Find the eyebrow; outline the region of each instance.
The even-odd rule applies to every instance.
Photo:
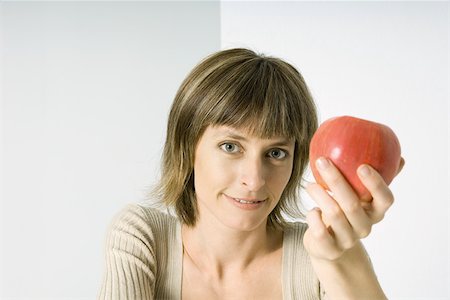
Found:
[[[228,130],[227,130],[223,132],[220,132],[217,136],[229,138],[241,141],[248,142],[250,141],[245,137],[238,134],[232,131]],[[271,143],[271,146],[289,146],[290,144],[290,140],[286,139],[280,139],[282,140],[278,140],[273,143]]]

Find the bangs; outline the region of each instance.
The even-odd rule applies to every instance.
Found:
[[[238,129],[243,129],[260,138],[271,138],[277,136],[297,140],[302,134],[302,123],[299,119],[301,115],[298,103],[292,104],[296,101],[301,103],[299,92],[300,88],[281,73],[270,63],[264,60],[255,60],[242,65],[237,74],[235,69],[232,78],[222,73],[219,89],[215,88],[216,92],[220,93],[219,101],[214,101],[216,105],[209,110],[206,124],[215,125],[226,125]]]

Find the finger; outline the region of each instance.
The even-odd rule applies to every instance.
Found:
[[[335,239],[336,245],[339,249],[343,250],[351,248],[354,244],[356,239],[354,231],[338,203],[318,184],[311,184],[307,187],[307,191],[316,202],[322,211],[322,219],[324,224],[331,226],[331,236]]]
[[[386,212],[393,203],[394,201],[394,197],[392,192],[389,188],[380,174],[374,169],[368,165],[361,165],[357,171],[359,177],[362,182],[374,198],[371,203],[371,208],[367,212],[370,217],[374,223],[377,223],[383,219]],[[367,168],[368,172],[367,173],[363,172],[363,168]]]
[[[307,247],[308,252],[312,253],[316,256],[332,260],[340,256],[342,252],[336,245],[335,241],[330,232],[329,229],[323,221],[322,212],[319,208],[315,208],[309,212],[308,212],[306,220],[308,225],[308,229],[305,235],[305,242],[308,246]],[[312,239],[312,242],[307,240]]]
[[[325,158],[320,158],[317,164],[322,177],[333,192],[333,197],[336,201],[353,229],[355,235],[359,238],[365,238],[370,232],[373,221],[368,216],[366,212],[363,208],[360,200],[355,192],[346,179],[334,165],[331,161]]]
[[[401,158],[398,170],[397,171],[396,176],[401,172],[405,164],[405,161],[403,157],[401,157]]]
[[[358,201],[358,199],[354,191],[345,178],[329,159],[324,157],[320,157],[316,162],[316,166],[322,178],[326,183],[328,187],[334,195],[338,198],[347,199],[348,197],[353,198],[349,202]]]

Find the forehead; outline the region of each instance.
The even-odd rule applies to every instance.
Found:
[[[213,125],[215,126],[209,125],[205,131],[204,136],[217,139],[226,138],[231,138],[236,140],[245,141],[259,141],[271,143],[277,143],[275,144],[290,146],[288,145],[294,144],[294,140],[288,138],[283,136],[274,136],[267,138],[262,138],[256,135],[249,130],[244,129],[240,128],[236,128],[224,125]]]

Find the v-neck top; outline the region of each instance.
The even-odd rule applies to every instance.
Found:
[[[183,252],[181,233],[181,224],[175,216],[144,204],[133,203],[125,206],[113,219],[108,228],[105,243],[105,269],[99,293],[97,299],[162,299],[181,300]],[[312,267],[309,256],[303,245],[303,237],[308,225],[301,222],[296,222],[283,232],[282,259],[282,288],[283,300],[299,299],[304,300],[311,300],[324,299],[324,293],[320,288],[320,284]]]

